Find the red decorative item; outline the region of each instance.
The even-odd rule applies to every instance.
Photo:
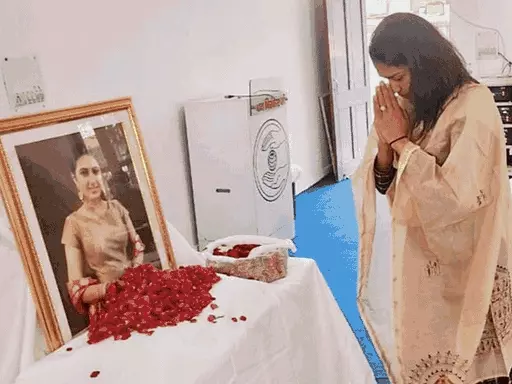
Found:
[[[115,340],[127,340],[133,332],[151,335],[156,327],[173,326],[185,321],[195,322],[195,318],[214,300],[208,291],[221,279],[212,268],[206,268],[199,266],[189,266],[174,270],[161,271],[149,264],[144,264],[133,268],[128,268],[118,282],[111,284],[108,288],[104,300],[98,306],[96,311],[90,315],[90,322],[88,338],[88,344],[94,344],[113,336]]]
[[[296,251],[296,247],[292,241],[269,237],[249,235],[235,235],[213,241],[207,245],[204,253],[206,257],[206,267],[212,267],[218,273],[241,278],[261,281],[269,283],[286,277],[287,273],[287,265],[289,254],[289,250]]]
[[[212,310],[214,310],[218,308],[218,305],[214,303],[213,302],[210,306]]]
[[[69,347],[65,350],[69,352],[73,350],[73,348]]]
[[[231,257],[237,259],[243,258],[247,258],[252,249],[253,249],[261,245],[258,244],[237,244],[231,248],[226,251],[221,251],[220,248],[215,248],[212,255],[220,256],[224,256]]]
[[[240,320],[242,321],[246,321],[247,320],[246,316],[240,316]]]
[[[233,317],[232,320],[234,322],[238,322],[238,319],[235,317]]]

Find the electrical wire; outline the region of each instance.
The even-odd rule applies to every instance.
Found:
[[[506,51],[505,40],[499,29],[489,27],[479,24],[473,22],[467,19],[459,13],[454,9],[452,4],[450,4],[450,11],[456,16],[467,24],[471,25],[471,26],[476,28],[494,32],[498,34],[499,39],[498,44],[498,54],[505,63],[501,69],[501,74],[502,76],[506,69],[508,66],[508,71],[507,76],[510,76],[512,69],[512,62],[508,59],[506,55]],[[504,50],[500,51],[500,43],[501,43],[503,49]]]
[[[510,76],[512,68],[512,63],[506,56],[499,52],[498,51],[498,55],[502,57],[502,58],[505,62],[504,66],[502,68],[502,74],[504,73],[506,68],[508,67],[508,71],[507,76]]]
[[[223,97],[227,99],[238,98],[249,98],[261,96],[265,96],[270,98],[272,99],[276,99],[278,98],[274,95],[269,93],[256,93],[251,95],[239,94],[232,94],[226,95]]]
[[[281,93],[285,94],[282,90],[274,89],[261,89],[259,90],[253,94],[246,95],[238,94],[232,94],[226,95],[223,97],[227,99],[236,98],[248,98],[265,96],[270,98],[274,100],[278,99],[278,97],[275,93]]]
[[[504,39],[502,33],[498,29],[480,25],[469,20],[463,16],[458,13],[454,8],[452,4],[450,4],[450,11],[460,19],[466,23],[476,28],[484,30],[492,31],[498,34],[500,40],[503,47],[502,51],[505,56],[506,54],[506,49]],[[498,46],[498,50],[500,50],[499,48]]]
[[[512,62],[507,58],[506,53],[506,48],[504,39],[502,34],[500,30],[486,26],[481,25],[473,22],[458,13],[454,8],[452,4],[450,4],[450,11],[456,16],[467,24],[479,29],[491,31],[497,33],[499,38],[498,47],[498,54],[505,63],[502,68],[501,73],[502,76],[508,67],[507,77],[511,75],[512,67]],[[502,46],[502,50],[500,50],[500,42]]]

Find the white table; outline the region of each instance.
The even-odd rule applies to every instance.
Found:
[[[50,383],[55,384],[106,383],[198,384],[375,384],[375,377],[356,339],[313,260],[290,258],[288,278],[270,284],[225,277],[212,290],[219,308],[215,311],[205,310],[196,323],[182,323],[176,327],[158,328],[152,336],[134,334],[126,341],[107,340],[95,345],[87,345],[83,336],[73,340],[60,350],[42,359],[21,373],[15,384],[31,384]],[[215,324],[209,323],[205,318],[211,313],[226,315]],[[234,323],[230,318],[245,315],[248,321]],[[97,370],[101,373],[94,379],[90,379],[90,373]],[[67,352],[66,347],[72,347],[73,351]]]

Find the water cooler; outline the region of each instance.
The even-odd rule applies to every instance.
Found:
[[[185,104],[185,112],[194,206],[199,249],[203,249],[210,242],[223,237],[240,234],[270,236],[281,238],[293,238],[295,234],[294,217],[294,199],[292,191],[292,176],[286,110],[287,96],[282,92],[268,91],[258,95],[229,95],[216,98],[191,101]]]

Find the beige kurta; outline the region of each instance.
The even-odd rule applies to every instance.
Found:
[[[358,300],[360,310],[393,384],[431,384],[444,376],[455,384],[470,383],[497,376],[507,376],[512,364],[512,299],[510,283],[511,225],[511,193],[507,173],[503,127],[491,93],[485,85],[471,85],[463,88],[448,102],[433,131],[415,143],[409,143],[396,163],[397,175],[388,192],[392,221],[392,284],[394,347],[385,348],[372,327],[363,305],[367,296],[368,274],[373,259],[380,256],[373,251],[376,216],[375,206],[376,196],[373,169],[378,140],[374,131],[369,139],[364,160],[352,178],[360,234]]]

